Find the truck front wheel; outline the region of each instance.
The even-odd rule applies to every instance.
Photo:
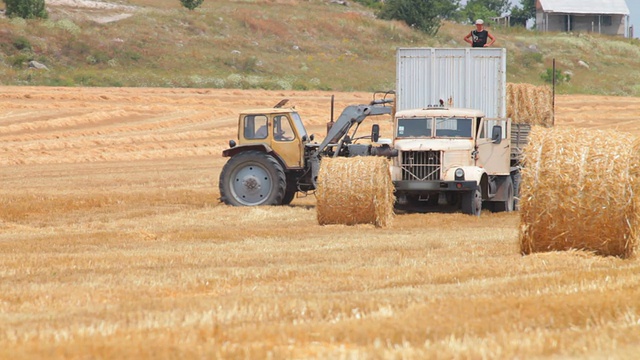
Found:
[[[280,205],[285,195],[286,181],[284,170],[274,157],[259,151],[250,150],[240,153],[232,157],[223,168],[220,177],[219,186],[221,197],[221,201],[228,205],[239,206]]]
[[[480,189],[478,189],[466,192],[462,195],[461,201],[462,203],[461,205],[461,209],[463,213],[472,215],[476,216],[480,216],[481,211],[482,207],[482,195]]]

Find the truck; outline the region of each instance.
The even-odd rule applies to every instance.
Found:
[[[422,205],[445,205],[454,206],[466,214],[479,215],[484,205],[493,211],[512,211],[516,208],[520,176],[521,150],[528,133],[528,126],[514,126],[509,119],[488,118],[481,110],[435,106],[423,108],[398,111],[394,118],[394,131],[393,148],[399,153],[392,159],[391,174],[399,207],[414,207]]]
[[[525,125],[514,125],[506,116],[506,49],[480,48],[452,49],[424,48],[399,48],[397,52],[397,111],[394,117],[394,131],[392,147],[399,153],[392,159],[391,172],[399,208],[413,208],[423,205],[448,205],[467,214],[480,215],[483,206],[495,211],[512,211],[516,209],[520,178],[521,154],[530,128]]]
[[[370,116],[389,115],[393,114],[393,92],[373,93],[373,98],[369,103],[347,106],[334,123],[332,114],[328,127],[327,135],[320,143],[314,142],[314,136],[308,133],[298,112],[293,108],[284,107],[288,100],[282,100],[273,107],[249,110],[240,113],[238,123],[238,142],[230,139],[229,147],[223,151],[222,155],[229,158],[221,172],[219,180],[220,200],[226,204],[239,206],[274,205],[289,205],[298,192],[306,193],[316,189],[321,158],[326,157],[383,156],[390,157],[396,154],[387,143],[378,143],[380,130],[378,125],[371,126],[371,132],[361,136],[357,133],[362,122]],[[332,96],[331,109],[334,103]]]

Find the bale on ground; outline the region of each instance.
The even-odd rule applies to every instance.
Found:
[[[520,187],[520,241],[522,254],[547,251],[584,250],[606,256],[631,257],[638,242],[638,233],[640,222],[640,145],[634,136],[610,130],[565,129],[534,127],[529,138],[529,143],[524,150],[524,165]]]
[[[378,227],[385,227],[391,223],[394,213],[394,189],[390,173],[388,160],[382,157],[366,156],[367,157],[339,158],[330,158],[326,157],[322,159],[318,177],[316,194],[317,202],[316,209],[319,224],[343,224],[347,225],[364,224],[373,224]]]
[[[536,86],[529,84],[520,84],[508,83],[506,91],[507,103],[507,117],[511,118],[513,123],[520,124],[542,125],[548,127],[552,125],[553,117],[552,90],[547,86]]]

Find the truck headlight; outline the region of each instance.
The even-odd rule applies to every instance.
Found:
[[[454,175],[456,180],[464,180],[464,170],[460,168],[458,168],[457,170],[456,168]]]

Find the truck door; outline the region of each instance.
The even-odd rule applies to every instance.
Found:
[[[287,168],[302,168],[301,141],[297,136],[296,133],[293,129],[291,122],[288,116],[284,115],[276,115],[273,117],[271,129],[273,137],[271,145],[272,149],[283,159],[286,164]]]
[[[510,150],[511,145],[510,136],[510,131],[507,127],[509,124],[506,119],[497,119],[483,118],[480,122],[476,136],[477,153],[476,158],[476,165],[482,167],[491,175],[506,175],[510,174]]]

